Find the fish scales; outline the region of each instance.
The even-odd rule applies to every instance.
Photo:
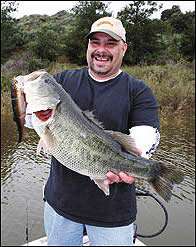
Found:
[[[34,119],[33,127],[41,138],[38,146],[40,151],[44,142],[52,155],[62,164],[76,172],[88,176],[93,179],[100,189],[107,195],[109,194],[109,186],[103,186],[103,182],[108,171],[118,172],[123,171],[130,175],[147,180],[153,187],[157,193],[167,201],[171,199],[173,185],[178,184],[183,181],[183,174],[175,166],[154,160],[150,160],[137,156],[131,152],[135,147],[132,146],[134,142],[130,141],[130,136],[114,131],[107,131],[102,128],[96,119],[94,119],[91,113],[82,111],[72,99],[70,95],[56,81],[51,75],[46,72],[40,71],[36,71],[28,75],[15,77],[12,90],[19,90],[12,95],[13,109],[19,132],[19,139],[21,142],[22,136],[21,124],[22,118],[16,115],[21,113],[20,106],[27,105],[28,109],[32,114],[37,111],[52,109],[52,115],[48,120],[40,124],[40,120]],[[18,105],[19,111],[16,111],[15,103],[22,102]],[[22,104],[25,99],[27,104]],[[19,96],[25,94],[26,97]]]
[[[149,166],[145,166],[137,164],[137,166],[132,166],[131,161],[121,156],[121,150],[118,150],[118,153],[111,148],[113,140],[111,139],[110,145],[107,145],[103,135],[101,137],[95,134],[99,132],[99,127],[97,126],[94,127],[95,131],[92,132],[91,128],[83,127],[83,122],[85,121],[82,117],[75,120],[75,116],[70,116],[69,121],[62,121],[64,118],[65,113],[66,115],[65,107],[63,103],[57,107],[59,107],[53,121],[47,126],[51,131],[51,133],[55,136],[56,142],[51,151],[52,155],[58,159],[62,164],[66,164],[67,167],[71,169],[84,175],[92,177],[101,179],[105,178],[105,174],[109,171],[118,171],[124,170],[127,172],[135,174],[134,169],[136,169],[136,174],[140,169],[140,174],[144,173],[147,174],[146,170],[150,170]],[[66,136],[66,138],[61,138],[61,136]]]

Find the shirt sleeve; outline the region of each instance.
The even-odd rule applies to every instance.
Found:
[[[130,123],[129,132],[130,130],[130,135],[134,140],[137,148],[139,148],[142,152],[141,156],[145,158],[150,158],[157,148],[159,144],[160,140],[160,135],[159,131],[160,129],[160,125],[158,113],[159,104],[150,87],[145,84],[142,80],[135,79],[132,84],[131,96],[131,100]]]
[[[144,125],[151,126],[158,129],[159,131],[160,126],[159,121],[158,110],[159,106],[156,98],[153,94],[151,88],[146,85],[143,81],[139,80],[135,80],[133,83],[133,88],[131,94],[131,102],[132,102],[130,114],[130,128],[136,126]]]
[[[154,128],[150,126],[142,125],[141,126],[137,126],[133,127],[129,130],[130,132],[130,136],[135,142],[136,148],[139,148],[142,152],[141,156],[148,159],[148,157],[149,159],[156,150],[159,144],[160,140],[160,134],[157,128]]]

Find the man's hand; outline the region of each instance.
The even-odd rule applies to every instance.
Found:
[[[123,182],[130,184],[133,184],[131,183],[135,182],[135,178],[131,176],[130,176],[123,172],[119,172],[118,174],[116,174],[110,171],[106,174],[107,178],[108,179],[105,179],[104,183],[108,184]],[[142,150],[141,150],[137,147],[136,149],[136,146],[134,150],[131,150],[137,155],[141,156],[142,152]]]
[[[50,117],[52,114],[52,109],[49,109],[45,110],[34,112],[37,118],[38,118],[42,121],[47,121]]]
[[[121,172],[118,174],[113,173],[113,172],[110,171],[106,174],[107,178],[105,181],[105,183],[111,184],[117,182],[115,183],[124,182],[130,184],[132,184],[135,180],[135,178],[126,174],[127,173]]]

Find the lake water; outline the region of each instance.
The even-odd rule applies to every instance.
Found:
[[[1,246],[15,246],[24,244],[26,240],[26,228],[28,225],[28,237],[30,241],[41,237],[45,235],[43,225],[43,210],[42,189],[47,179],[51,162],[45,157],[36,156],[36,147],[38,138],[32,129],[26,131],[24,141],[17,146],[17,135],[15,123],[12,120],[12,116],[10,106],[2,112],[1,119]],[[195,139],[195,120],[192,113],[185,117],[173,117],[169,119],[161,118],[161,142],[156,154],[152,157],[170,163],[180,168],[185,174],[185,180],[179,185],[174,188],[173,193],[174,195],[169,203],[164,202],[158,195],[157,198],[163,203],[167,210],[169,217],[168,225],[164,232],[158,236],[153,238],[139,238],[146,244],[152,246],[194,246],[195,242]],[[158,231],[164,222],[164,216],[163,212],[156,202],[147,197],[138,197],[138,215],[137,219],[138,233],[147,235]],[[151,188],[148,189],[155,195]]]

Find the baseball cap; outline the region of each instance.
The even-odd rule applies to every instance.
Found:
[[[104,17],[99,19],[92,24],[91,29],[89,33],[86,37],[89,38],[93,33],[98,32],[103,32],[109,35],[113,38],[117,40],[121,40],[122,39],[125,43],[126,41],[126,32],[123,26],[121,21],[118,19],[111,17]]]

